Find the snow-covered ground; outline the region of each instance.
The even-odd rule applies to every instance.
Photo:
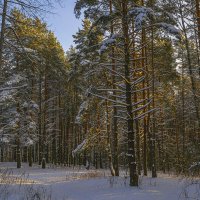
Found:
[[[140,177],[140,186],[137,188],[129,187],[128,180],[123,174],[121,177],[115,178],[108,176],[108,172],[94,170],[76,169],[61,167],[63,168],[55,167],[50,167],[46,169],[40,169],[37,165],[30,169],[25,163],[21,169],[16,169],[14,163],[0,163],[0,171],[4,173],[4,175],[0,175],[0,199],[17,200],[25,199],[28,200],[68,200],[167,200],[190,199],[200,200],[200,185],[197,179],[192,182],[190,180],[162,174],[159,178],[154,179],[146,177]],[[5,175],[5,170],[7,171],[7,175]],[[8,167],[8,172],[6,169]],[[191,183],[193,184],[191,188]]]

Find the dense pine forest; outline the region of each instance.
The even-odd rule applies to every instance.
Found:
[[[129,186],[139,186],[139,176],[149,176],[156,178],[158,173],[173,173],[177,175],[188,175],[199,176],[200,172],[200,4],[198,0],[74,0],[74,16],[82,21],[82,26],[74,36],[74,44],[65,52],[55,35],[43,20],[43,15],[59,2],[47,0],[1,0],[0,5],[1,27],[0,40],[0,163],[16,162],[15,168],[21,168],[23,163],[28,163],[29,167],[36,165],[45,170],[48,166],[71,167],[84,167],[89,171],[94,169],[108,171],[114,177],[125,171],[130,178]]]

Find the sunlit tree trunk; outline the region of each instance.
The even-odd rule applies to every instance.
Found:
[[[147,117],[145,116],[143,120],[143,167],[144,175],[147,176],[147,130],[148,132],[147,125]],[[146,71],[147,74],[146,68],[148,67],[144,65],[148,64],[144,61],[146,61],[146,47],[143,47],[142,50],[142,69]],[[145,29],[143,29],[142,32],[142,45],[144,46],[146,42],[146,36]],[[144,89],[147,85],[148,88],[148,86],[145,82],[145,80],[143,80],[142,86]],[[146,90],[143,90],[143,99],[146,99]],[[145,113],[147,109],[146,107],[145,107],[143,112]],[[144,106],[146,102],[147,101],[144,101]],[[143,75],[145,75],[145,72],[143,72]]]
[[[155,74],[154,57],[154,29],[152,26],[151,31],[151,59],[152,77],[152,99],[153,97],[152,106],[153,111],[154,109],[152,116],[152,129],[150,137],[151,149],[151,164],[152,176],[153,178],[157,177],[156,166],[156,124],[155,107]]]

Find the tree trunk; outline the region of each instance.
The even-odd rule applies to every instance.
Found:
[[[38,147],[39,165],[41,165],[42,161],[42,154],[43,150],[42,139],[42,76],[40,73],[39,82],[39,106],[38,121],[38,128],[39,142]]]
[[[8,4],[8,0],[4,0],[3,7],[2,19],[1,26],[1,33],[0,38],[1,36],[0,41],[0,70],[2,70],[3,56],[3,52],[4,38],[6,26],[6,20],[7,10]]]
[[[17,158],[16,156],[17,162],[17,168],[21,168],[21,156],[20,143],[19,139],[17,139],[17,150],[16,148],[17,152],[16,151]]]
[[[113,165],[115,173],[115,176],[119,176],[118,156],[118,134],[117,117],[117,109],[115,105],[113,107],[113,126],[112,130],[113,134]],[[115,50],[113,46],[112,49],[112,72],[113,70],[112,77],[113,97],[114,95],[113,100],[116,101],[116,95],[115,88],[116,90],[115,81],[115,71],[116,69],[114,57],[115,55]],[[111,23],[111,35],[115,34],[114,33],[114,29],[112,21]],[[112,14],[113,13],[112,9],[112,0],[110,0],[110,14]]]
[[[152,172],[152,177],[155,178],[157,177],[156,166],[156,135],[156,120],[155,111],[153,111],[152,120],[152,126],[151,139],[150,137],[151,143],[151,160],[152,166],[151,164]],[[152,109],[155,109],[155,76],[154,59],[154,31],[152,27],[152,53],[151,57],[152,56],[151,60],[152,74],[153,83],[152,84],[152,99],[153,97]]]
[[[112,176],[115,176],[115,171],[113,165],[113,159],[111,149],[110,139],[111,141],[110,134],[110,125],[109,118],[108,103],[106,99],[106,124],[107,140],[107,144],[108,156],[109,166],[111,173]]]
[[[128,158],[130,174],[130,186],[138,186],[138,179],[137,168],[135,150],[135,134],[133,124],[133,118],[132,99],[132,95],[130,77],[130,60],[129,43],[129,41],[130,43],[128,29],[129,31],[127,12],[127,0],[124,0],[122,4],[122,25],[124,41],[124,73],[126,81],[125,80],[126,96],[126,101],[127,107],[126,105],[127,115],[127,121],[128,141],[128,155],[127,153]]]
[[[32,152],[32,147],[31,145],[28,149],[28,157],[29,167],[32,167],[33,163]]]
[[[47,148],[46,133],[47,114],[47,68],[46,66],[45,72],[44,89],[44,103],[43,118],[43,125],[42,140],[43,149],[42,154],[42,168],[45,169],[46,167],[46,162],[47,156],[46,158],[47,154],[46,155]]]
[[[147,176],[147,117],[145,116],[143,120],[143,170],[144,176]],[[143,75],[144,77],[145,75],[145,69],[147,74],[148,69],[147,71],[146,67],[147,69],[146,61],[147,59],[145,43],[146,45],[146,32],[144,28],[142,30],[142,38],[141,45],[143,46],[142,51],[142,69],[144,70]],[[145,99],[146,99],[146,90],[143,90],[142,98]],[[148,84],[145,84],[145,79],[142,84],[142,86],[144,89],[147,85],[148,88]],[[144,6],[144,2],[145,1],[141,0],[141,6]],[[147,109],[146,110],[146,106],[143,111],[145,113]],[[146,103],[146,101],[144,101],[144,106]]]
[[[199,0],[195,0],[196,6],[196,11],[197,25],[198,34],[199,46],[199,50],[200,48],[200,11]]]
[[[4,162],[4,148],[2,144],[1,149],[1,162]]]
[[[186,152],[185,145],[186,147],[185,142],[185,134],[186,136],[185,131],[185,87],[184,74],[184,70],[182,67],[181,82],[181,93],[182,109],[182,121],[181,125],[182,139],[182,159],[183,173],[185,170],[185,150]]]
[[[17,164],[17,168],[21,168],[21,156],[20,141],[20,121],[17,122],[17,127],[18,127],[16,131],[17,131],[16,146],[16,156]],[[21,104],[17,103],[17,113],[20,113],[20,105]]]

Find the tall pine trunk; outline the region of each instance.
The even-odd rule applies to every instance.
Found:
[[[127,121],[128,141],[128,153],[127,153],[129,165],[130,175],[130,186],[138,186],[138,179],[137,168],[135,150],[135,134],[133,124],[134,123],[133,118],[132,99],[132,95],[130,77],[130,56],[129,41],[130,43],[129,35],[129,31],[128,19],[127,14],[128,16],[127,5],[127,0],[124,0],[122,4],[122,25],[124,41],[124,71],[125,79],[126,97],[126,101],[127,107],[126,105],[127,115]]]
[[[4,40],[6,25],[6,20],[7,10],[8,4],[8,0],[4,0],[3,7],[2,19],[1,26],[0,42],[0,71],[2,68],[3,50]]]
[[[20,120],[17,124],[18,126],[16,127],[18,127],[16,131],[17,131],[16,146],[16,154],[17,168],[21,168],[21,156],[20,141]],[[17,103],[17,112],[20,113],[20,105],[21,104]]]
[[[39,142],[38,147],[39,165],[41,165],[42,161],[43,143],[42,145],[42,76],[40,73],[39,82],[39,97],[38,102],[39,100],[39,106],[38,121],[38,128]]]
[[[153,111],[152,120],[152,128],[150,140],[151,144],[151,164],[152,176],[153,178],[157,177],[156,166],[156,120],[155,111]],[[152,26],[152,34],[151,38],[152,42],[152,55],[151,59],[152,75],[153,82],[152,85],[152,99],[153,97],[152,109],[155,109],[155,75],[154,58],[154,31]]]
[[[113,107],[113,126],[112,130],[113,134],[113,165],[115,173],[115,176],[119,176],[118,156],[118,135],[117,116],[117,109],[115,105]],[[113,96],[113,100],[116,101],[116,94],[115,89],[116,91],[115,81],[116,83],[115,73],[116,69],[114,57],[115,55],[115,50],[113,46],[112,48],[112,78]],[[115,34],[114,33],[114,29],[113,22],[111,22],[111,35]],[[110,0],[110,12],[111,16],[113,12],[112,9],[112,0]]]
[[[108,159],[110,171],[112,176],[115,176],[115,171],[113,165],[113,159],[111,149],[111,140],[110,129],[109,114],[108,106],[108,102],[106,99],[106,106],[105,104],[106,108],[106,124],[107,140],[107,145],[108,155]]]
[[[200,5],[199,0],[195,0],[196,10],[197,25],[198,34],[199,48],[200,50],[200,7],[199,3]]]

